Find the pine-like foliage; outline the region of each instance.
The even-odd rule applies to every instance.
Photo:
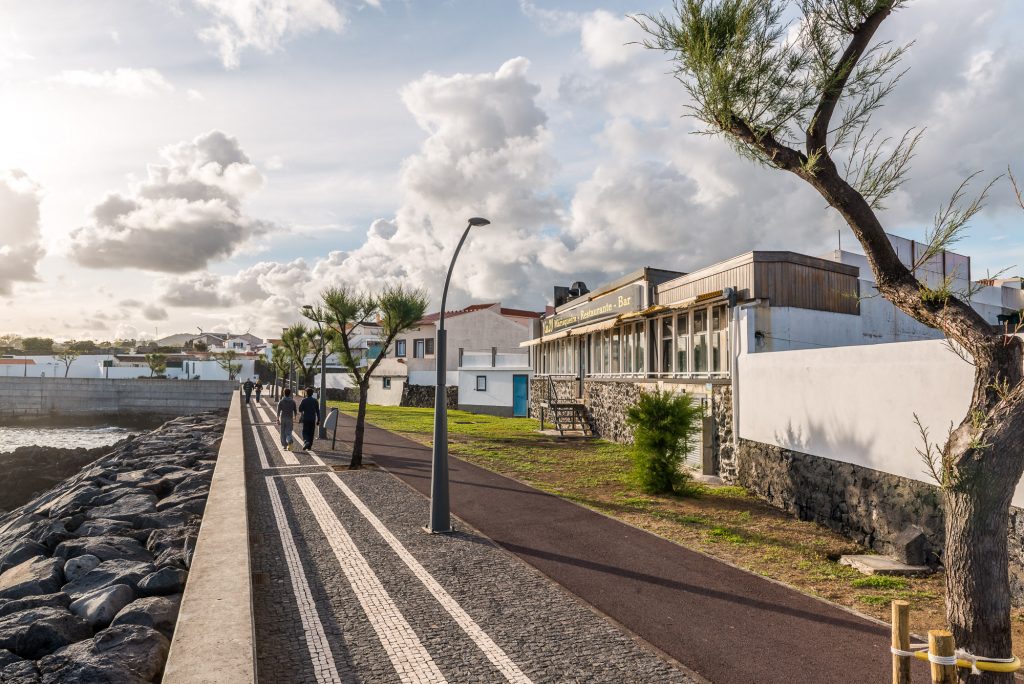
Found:
[[[681,461],[692,448],[694,439],[701,427],[703,411],[690,395],[667,392],[642,393],[638,402],[627,410],[627,421],[634,431],[634,472],[642,489],[648,493],[685,493],[689,475],[680,470]]]

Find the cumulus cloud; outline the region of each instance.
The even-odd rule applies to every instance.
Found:
[[[36,266],[45,253],[40,241],[40,230],[39,226],[41,193],[41,188],[20,170],[0,171],[0,297],[12,294],[14,282],[37,282]]]
[[[174,91],[174,87],[158,70],[150,69],[117,68],[113,70],[98,71],[94,70],[66,70],[49,80],[54,83],[71,86],[104,91],[117,95],[140,98],[153,96]]]
[[[71,255],[81,265],[93,268],[130,268],[177,273],[189,272],[205,268],[209,262],[230,256],[249,240],[272,230],[272,224],[246,216],[241,207],[242,200],[262,187],[264,178],[241,149],[236,139],[217,130],[192,140],[169,146],[160,151],[165,163],[148,166],[148,177],[126,194],[111,194],[93,209],[91,223],[71,232]]]
[[[591,66],[599,70],[624,64],[633,59],[638,53],[637,46],[629,44],[641,41],[644,36],[637,23],[628,17],[616,16],[604,10],[597,10],[585,16],[580,24],[581,46]]]
[[[537,24],[544,32],[550,35],[557,35],[572,32],[579,28],[583,20],[583,14],[576,12],[545,8],[527,0],[520,0],[519,5],[522,13]]]
[[[221,0],[195,0],[196,4],[212,15],[213,23],[200,32],[200,38],[215,46],[225,67],[231,69],[239,67],[241,53],[249,47],[265,53],[272,53],[279,49],[284,41],[298,35],[323,30],[339,32],[345,24],[345,18],[330,0],[234,0],[228,3]],[[371,5],[377,6],[376,1],[369,1]]]
[[[166,309],[157,305],[146,305],[142,307],[142,315],[146,320],[157,321],[167,320],[168,316]]]

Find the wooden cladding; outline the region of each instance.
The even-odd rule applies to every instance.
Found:
[[[766,299],[771,307],[790,307],[857,315],[859,311],[859,271],[857,267],[789,252],[750,252],[708,268],[702,269],[658,286],[656,300],[657,304],[666,305],[729,287],[736,288],[738,301]]]

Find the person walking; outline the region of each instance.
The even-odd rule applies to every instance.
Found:
[[[293,440],[293,421],[298,409],[294,400],[291,396],[291,389],[287,387],[284,391],[284,395],[277,405],[277,421],[280,426],[280,431],[281,444],[284,449],[290,451]]]
[[[263,386],[261,380],[258,378],[254,386],[255,398],[258,405],[261,399],[261,394],[263,390]]]
[[[306,450],[310,450],[313,445],[316,427],[320,421],[320,414],[319,403],[314,397],[314,390],[311,388],[307,388],[305,397],[300,404],[298,408],[302,425],[303,447]]]
[[[254,385],[251,379],[247,379],[243,385],[243,390],[245,398],[245,403],[248,404],[250,403],[250,399],[254,386]]]

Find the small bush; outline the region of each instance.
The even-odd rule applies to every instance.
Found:
[[[701,428],[702,409],[689,395],[666,392],[642,393],[637,403],[627,410],[627,421],[634,431],[634,448],[633,452],[634,472],[642,489],[651,494],[685,493],[690,476],[680,470],[681,461],[691,449],[693,440]]]

